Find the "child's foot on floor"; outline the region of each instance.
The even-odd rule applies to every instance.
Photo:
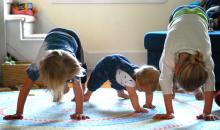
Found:
[[[196,100],[203,100],[204,98],[203,92],[201,88],[200,88],[196,90],[195,89],[194,93]]]
[[[64,86],[64,94],[68,93],[70,89],[67,84],[65,85]]]
[[[129,96],[125,93],[124,93],[123,89],[122,91],[117,91],[118,93],[118,97],[124,98],[125,99],[129,99]]]
[[[90,101],[89,100],[92,93],[91,91],[87,91],[87,92],[84,96],[84,102]]]
[[[176,91],[178,93],[186,93],[186,91],[185,90],[181,88],[177,88]]]
[[[60,102],[62,98],[62,97],[61,93],[57,93],[59,94],[54,94],[53,97],[53,102]]]
[[[184,89],[174,86],[173,91],[173,93],[172,98],[175,99],[175,95],[176,91],[178,93],[186,93]]]

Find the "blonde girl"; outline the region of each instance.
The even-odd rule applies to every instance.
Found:
[[[180,87],[189,92],[197,91],[202,87],[204,90],[204,106],[203,113],[197,116],[198,119],[211,120],[217,120],[218,118],[212,114],[212,106],[215,88],[215,76],[213,71],[214,69],[214,63],[212,58],[211,47],[210,39],[208,33],[208,22],[206,14],[202,8],[198,6],[192,5],[184,5],[186,6],[181,6],[174,10],[171,17],[170,22],[168,26],[167,36],[165,41],[164,48],[160,61],[160,67],[161,73],[159,81],[161,88],[163,92],[166,111],[166,114],[157,114],[153,119],[171,119],[175,117],[172,102],[173,87],[176,84]],[[177,81],[175,83],[172,81]]]
[[[76,105],[75,113],[69,116],[71,119],[75,119],[79,120],[84,119],[88,119],[89,117],[83,114],[83,90],[82,85],[80,81],[81,77],[85,77],[84,75],[85,69],[81,67],[81,63],[80,62],[84,63],[83,52],[80,41],[76,33],[70,30],[65,29],[61,28],[57,28],[50,31],[47,35],[42,46],[39,51],[37,57],[29,67],[28,66],[27,73],[28,77],[25,81],[23,86],[20,91],[18,99],[17,108],[16,114],[12,115],[8,115],[3,118],[6,120],[23,119],[23,111],[27,96],[34,82],[39,78],[43,80],[46,85],[47,89],[50,90],[53,96],[53,101],[58,102],[61,100],[64,93],[68,92],[69,89],[66,84],[69,83],[74,84],[74,90]]]

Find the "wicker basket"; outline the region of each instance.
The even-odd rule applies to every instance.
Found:
[[[27,67],[31,64],[27,62],[16,62],[16,64],[14,65],[7,64],[3,64],[1,65],[2,69],[2,72],[3,84],[5,87],[12,86],[19,86],[23,85],[24,81],[27,76],[27,75],[26,71]],[[43,82],[38,80],[34,83],[40,86],[43,86]]]

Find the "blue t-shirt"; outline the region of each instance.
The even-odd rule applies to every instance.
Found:
[[[39,71],[40,61],[44,60],[44,59],[48,54],[48,50],[62,50],[70,53],[75,57],[76,57],[76,53],[78,48],[77,39],[79,37],[76,37],[72,34],[76,34],[75,33],[69,30],[64,29],[60,28],[56,28],[56,29],[51,30],[46,37],[38,53],[38,55],[37,57],[29,67],[28,66],[27,73],[29,77],[32,81],[36,81],[39,77]]]

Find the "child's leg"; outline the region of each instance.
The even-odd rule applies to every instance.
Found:
[[[84,96],[84,102],[90,101],[89,100],[93,92],[88,90]]]
[[[60,92],[55,92],[53,95],[53,102],[60,102],[60,101],[62,98],[62,93]]]
[[[115,89],[116,89],[118,97],[124,98],[125,99],[129,99],[128,93],[127,95],[124,91],[124,87],[117,83],[117,81],[113,80],[109,80],[111,83],[111,87]]]
[[[216,105],[217,104],[220,108],[220,90],[216,93],[215,98]]]
[[[87,91],[84,95],[84,101],[89,101],[90,98],[93,92],[100,88],[102,84],[108,80],[108,77],[107,76],[103,74],[103,72],[98,70],[98,69],[95,68],[92,72],[87,83]]]
[[[64,86],[64,94],[68,93],[69,91],[69,87],[67,83],[65,83]]]
[[[62,98],[63,94],[65,94],[69,92],[69,87],[67,83],[64,84],[63,92],[59,91],[53,92],[53,102],[60,102],[60,101]]]
[[[177,85],[174,81],[173,88],[173,95],[172,95],[174,100],[175,96],[176,91],[178,93],[185,93],[184,89],[180,88],[182,87],[177,86]]]
[[[174,100],[175,96],[175,95],[177,87],[175,83],[173,85],[173,92],[172,97]]]
[[[196,100],[203,100],[204,98],[203,92],[201,88],[199,88],[195,90],[194,93]]]
[[[82,82],[82,86],[83,92],[84,93],[86,88],[84,87],[86,87],[84,82],[83,84]]]
[[[84,94],[86,88],[85,83],[86,85],[87,77],[87,66],[85,62],[83,65],[82,63],[82,67],[86,70],[85,75],[85,76],[81,78],[81,82],[83,91]]]
[[[125,90],[117,90],[118,97],[124,98],[125,99],[129,99],[128,93],[127,95],[124,91]]]

